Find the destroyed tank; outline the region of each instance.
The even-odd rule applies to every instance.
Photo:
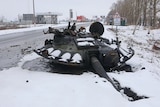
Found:
[[[114,78],[109,76],[106,72],[119,71],[132,71],[131,66],[126,64],[126,60],[127,61],[134,55],[134,51],[132,48],[128,48],[128,50],[123,50],[126,54],[122,53],[122,51],[120,47],[120,43],[121,43],[116,36],[116,40],[108,41],[110,40],[101,37],[101,36],[104,32],[104,25],[99,22],[95,22],[90,25],[89,32],[86,32],[86,30],[84,27],[80,27],[78,31],[77,32],[75,23],[71,26],[69,22],[68,27],[61,31],[61,30],[50,27],[49,28],[47,32],[44,32],[44,34],[53,33],[53,39],[47,40],[49,39],[46,39],[43,47],[34,51],[39,55],[47,59],[52,63],[50,64],[56,64],[68,66],[73,67],[78,67],[93,68],[94,72],[95,73],[96,73],[101,77],[105,78],[106,79],[111,83],[114,88],[124,96],[128,96],[128,100],[131,101],[148,98],[149,97],[143,96],[139,96],[133,91],[128,87],[122,87],[120,83]],[[114,45],[114,47],[111,46]]]
[[[136,92],[132,91],[130,87],[127,87],[121,86],[120,82],[115,79],[116,78],[110,77],[107,73],[107,72],[118,71],[132,71],[131,66],[126,64],[126,60],[127,61],[134,55],[134,51],[132,48],[128,48],[128,50],[125,50],[120,47],[120,43],[121,43],[116,36],[116,40],[109,41],[108,39],[102,38],[102,34],[104,33],[104,25],[99,22],[95,22],[90,25],[89,32],[86,32],[86,30],[84,27],[80,27],[78,31],[77,32],[75,23],[71,26],[69,22],[68,27],[62,30],[56,29],[49,27],[48,31],[43,34],[53,33],[53,39],[47,40],[49,39],[46,39],[43,47],[34,51],[39,55],[47,59],[53,64],[63,65],[71,67],[77,67],[92,68],[93,71],[101,77],[106,79],[116,90],[122,94],[122,96],[127,96],[128,100],[131,101],[135,101],[137,100],[149,98],[150,97],[144,96],[139,96]],[[126,54],[123,53],[125,52]]]
[[[83,67],[87,68],[92,67],[95,69],[94,67],[98,67],[97,65],[97,61],[105,70],[106,71],[111,71],[115,70],[119,71],[123,70],[127,71],[131,71],[131,67],[124,62],[128,61],[134,54],[134,50],[132,48],[128,48],[127,55],[125,55],[121,52],[120,47],[120,42],[117,36],[116,40],[108,41],[110,40],[101,37],[101,36],[104,32],[104,25],[99,22],[95,22],[91,24],[89,28],[89,32],[86,32],[86,30],[84,27],[80,27],[78,31],[77,32],[75,23],[71,26],[69,21],[68,27],[64,29],[61,31],[58,29],[54,29],[56,28],[49,27],[48,31],[43,33],[46,34],[53,33],[53,39],[48,40],[45,40],[44,47],[40,48],[41,49],[34,50],[37,54],[45,58],[50,60],[52,63],[70,66]],[[113,47],[112,45],[114,45],[114,49]]]

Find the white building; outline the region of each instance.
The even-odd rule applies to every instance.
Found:
[[[39,13],[35,16],[36,22],[36,24],[57,24],[58,22],[58,16],[62,15],[59,13],[50,12],[46,12],[44,13]],[[22,24],[33,24],[34,20],[34,15],[32,14],[23,14],[23,16],[21,17],[19,17],[19,22]]]

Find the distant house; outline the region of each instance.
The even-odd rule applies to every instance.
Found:
[[[33,14],[23,14],[23,16],[21,17],[19,17],[19,22],[22,24],[33,24],[34,21],[35,20],[36,20],[36,24],[57,24],[58,22],[58,16],[62,14],[51,12],[47,12],[45,13],[38,13],[35,17],[35,18],[34,20],[34,16]]]
[[[82,16],[77,16],[77,21],[82,22],[87,21],[87,18],[85,16],[81,15]]]
[[[32,24],[33,23],[34,15],[32,14],[24,14],[21,16],[20,14],[18,17],[20,25],[21,24]]]
[[[46,13],[41,13],[37,14],[36,19],[37,19],[36,22],[38,24],[57,24],[58,22],[58,16],[62,15],[60,13],[48,12]]]

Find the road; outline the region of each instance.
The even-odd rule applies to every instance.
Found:
[[[32,30],[34,31],[29,31],[17,33],[2,35],[0,35],[0,66],[0,70],[5,69],[3,68],[8,68],[12,67],[17,66],[18,63],[23,56],[32,52],[33,52],[33,49],[36,49],[42,47],[44,44],[45,39],[49,39],[53,38],[53,34],[44,35],[43,32],[43,30]],[[79,26],[87,26],[90,24],[86,23],[88,24],[77,24],[77,28]],[[61,27],[63,28],[66,26]],[[47,30],[46,28],[45,30]]]

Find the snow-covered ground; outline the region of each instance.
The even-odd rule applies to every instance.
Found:
[[[125,72],[123,71],[119,73],[116,72],[112,73],[108,73],[109,76],[113,77],[119,81],[122,86],[126,86],[131,88],[135,92],[139,95],[144,95],[150,98],[144,99],[132,102],[128,101],[126,97],[117,92],[109,82],[95,74],[91,72],[85,72],[80,75],[60,74],[40,71],[42,70],[31,71],[27,69],[22,68],[25,62],[34,60],[41,57],[34,53],[32,53],[24,56],[19,62],[17,67],[14,67],[0,71],[0,107],[107,107],[105,106],[114,107],[160,107],[160,63],[160,51],[152,50],[153,45],[155,40],[160,39],[160,30],[151,30],[151,34],[147,34],[147,28],[146,30],[142,27],[137,28],[136,34],[132,35],[133,30],[134,26],[122,26],[118,28],[118,37],[122,42],[121,44],[124,49],[130,46],[135,50],[135,55],[127,63],[131,65],[134,72]],[[115,38],[115,34],[107,28],[112,28],[112,26],[105,25],[105,31],[103,37],[110,39]],[[4,34],[3,31],[0,31],[0,34]],[[29,29],[34,31],[34,27]],[[22,29],[19,31],[24,31],[26,29]],[[19,32],[14,29],[13,32]],[[46,28],[42,26],[41,29]],[[8,32],[5,30],[5,34]]]

